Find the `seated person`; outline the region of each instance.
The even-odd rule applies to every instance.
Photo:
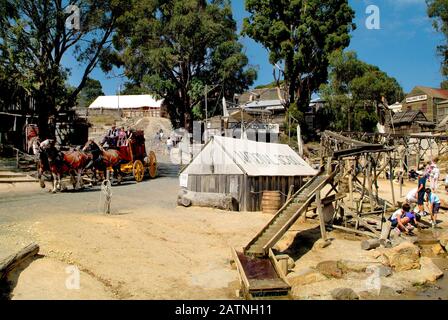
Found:
[[[391,227],[396,229],[395,230],[399,235],[402,231],[403,232],[407,234],[414,228],[408,224],[412,221],[411,220],[412,216],[409,215],[411,210],[409,209],[411,209],[409,204],[405,203],[402,207],[403,208],[399,209],[393,213],[389,220],[391,221]],[[414,217],[412,220],[415,220],[415,215]]]

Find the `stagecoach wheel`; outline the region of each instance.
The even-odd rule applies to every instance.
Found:
[[[155,153],[152,150],[149,155],[149,167],[148,169],[151,180],[152,179],[156,178],[157,174],[157,161]]]
[[[140,160],[136,160],[134,163],[133,168],[133,175],[135,179],[136,182],[138,183],[142,181],[143,181],[144,175],[144,169],[145,171],[143,164]]]

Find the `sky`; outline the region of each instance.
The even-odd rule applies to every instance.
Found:
[[[355,21],[357,28],[352,34],[351,45],[346,49],[356,51],[359,59],[377,66],[391,76],[396,78],[406,92],[411,91],[413,87],[419,85],[433,87],[439,87],[442,80],[440,72],[441,60],[436,51],[437,46],[443,42],[443,36],[433,29],[431,20],[427,17],[425,0],[348,0],[356,14]],[[250,64],[258,69],[258,78],[254,86],[273,82],[273,68],[269,63],[267,51],[259,44],[248,38],[242,38],[241,41],[245,48]],[[98,67],[90,76],[102,82],[104,94],[109,95],[116,94],[120,85],[125,83],[126,79],[117,77],[118,71],[113,74],[104,74]],[[370,5],[378,6],[380,21],[380,29],[368,29],[365,22],[372,12],[365,12]],[[234,16],[240,31],[243,19],[248,15],[244,8],[244,0],[232,0]],[[80,82],[82,68],[78,67],[76,62],[68,58],[64,63],[73,70],[69,80],[72,85],[76,85]]]

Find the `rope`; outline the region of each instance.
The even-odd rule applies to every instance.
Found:
[[[110,208],[112,193],[110,180],[104,180],[101,185],[101,191],[100,196],[99,207],[102,207],[102,210],[98,210],[101,212],[105,214],[110,214]]]

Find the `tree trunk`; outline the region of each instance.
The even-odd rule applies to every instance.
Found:
[[[237,210],[236,205],[234,202],[232,195],[228,194],[208,193],[204,193],[181,190],[178,195],[178,205],[189,207],[189,206],[206,207],[210,207],[228,211]]]
[[[43,98],[41,95],[36,98],[36,108],[38,112],[38,120],[39,136],[41,140],[42,141],[43,141],[50,138],[54,138],[54,133],[51,129],[49,125],[49,119],[51,114],[50,109],[51,107],[49,101],[44,96]]]

